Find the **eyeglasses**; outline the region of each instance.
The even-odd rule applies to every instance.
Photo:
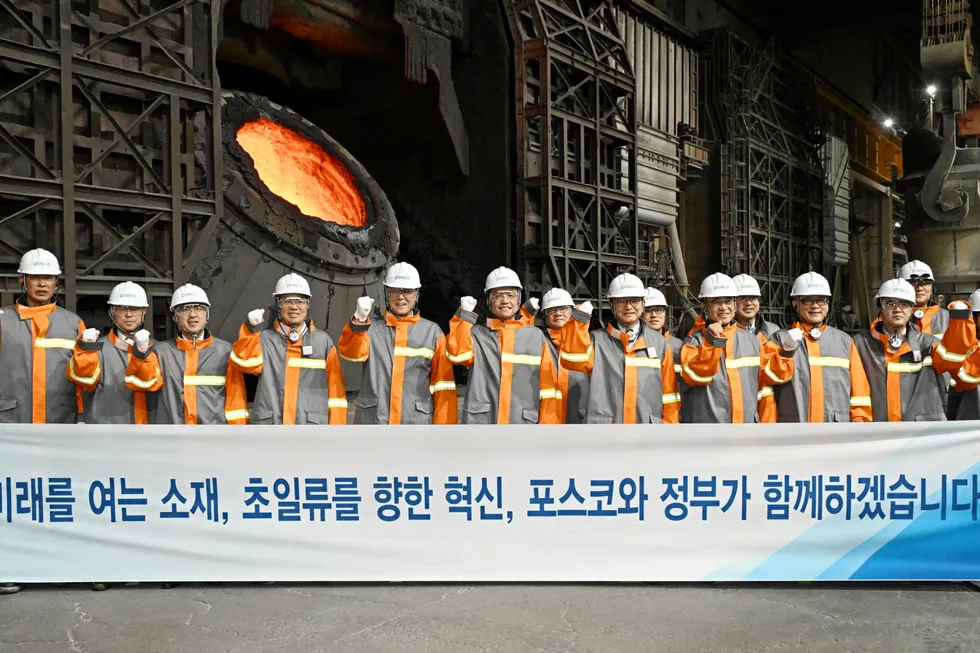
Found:
[[[823,307],[829,305],[829,298],[825,297],[804,297],[800,299],[800,303],[804,306],[818,306]]]
[[[907,301],[898,299],[887,298],[881,300],[882,306],[885,308],[901,308],[907,310],[912,310],[913,304]]]
[[[630,306],[639,307],[643,305],[644,300],[641,298],[615,298],[610,301],[613,306],[624,308]]]
[[[545,309],[545,313],[548,315],[557,314],[569,314],[573,311],[571,306],[558,306]]]
[[[284,306],[304,306],[308,304],[309,300],[305,298],[288,298],[280,301],[280,304]]]
[[[735,301],[734,298],[711,298],[707,300],[707,305],[720,306],[734,306]]]
[[[650,307],[646,308],[646,312],[655,314],[656,315],[666,315],[666,307],[659,306]]]
[[[386,291],[388,295],[392,296],[411,297],[417,294],[418,290],[414,289],[392,288],[387,288]]]
[[[140,307],[120,306],[114,306],[113,308],[115,312],[118,312],[126,314],[136,313],[140,313],[144,311],[144,309]]]
[[[509,300],[516,301],[519,296],[519,292],[513,291],[505,290],[507,291],[492,291],[490,294],[490,299],[495,301],[498,300]]]
[[[195,311],[207,311],[207,307],[202,304],[187,304],[179,306],[174,310],[179,314],[184,314]]]
[[[914,286],[932,286],[934,282],[934,279],[927,277],[920,277],[913,274],[909,279],[910,284]]]

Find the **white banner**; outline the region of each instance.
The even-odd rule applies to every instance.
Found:
[[[728,425],[632,426],[260,427],[0,426],[0,582],[249,581],[676,581],[725,580],[980,579],[980,486],[980,422],[927,424]]]

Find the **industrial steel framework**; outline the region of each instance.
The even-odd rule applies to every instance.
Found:
[[[762,311],[777,320],[789,310],[791,285],[796,276],[808,270],[823,272],[822,212],[823,174],[818,149],[824,138],[806,105],[813,91],[813,77],[782,56],[774,39],[751,47],[726,29],[712,35],[710,52],[705,59],[712,87],[707,93],[715,102],[716,130],[721,132],[721,199],[722,269],[729,274],[749,273],[760,282]]]
[[[556,0],[507,0],[506,5],[515,46],[518,174],[519,187],[515,237],[518,268],[530,292],[537,293],[556,285],[566,289],[578,300],[600,301],[611,278],[623,271],[636,271],[640,253],[636,207],[635,83],[627,51],[608,1]]]
[[[0,278],[7,292],[17,289],[16,263],[23,251],[39,245],[54,250],[64,263],[64,304],[73,311],[81,296],[106,296],[114,284],[131,279],[143,285],[151,296],[165,296],[191,276],[222,213],[222,193],[215,190],[215,180],[221,180],[220,93],[214,56],[221,3],[210,0],[101,0],[81,3],[68,0],[0,0]]]

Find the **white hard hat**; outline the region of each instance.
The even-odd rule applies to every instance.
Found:
[[[884,282],[880,287],[875,299],[877,301],[881,299],[888,298],[904,300],[914,305],[916,300],[915,290],[909,282],[900,278],[898,279],[891,279]]]
[[[175,290],[171,298],[170,307],[172,311],[178,306],[188,304],[201,304],[210,307],[209,299],[204,290],[197,286],[192,284],[185,284]]]
[[[420,275],[417,269],[409,263],[401,262],[389,267],[386,272],[383,283],[385,287],[416,290],[421,287]]]
[[[667,306],[667,302],[663,293],[658,289],[651,287],[647,287],[645,291],[645,296],[644,307],[647,308],[660,306],[665,307]]]
[[[973,291],[969,297],[969,303],[973,312],[980,312],[980,289]]]
[[[801,275],[795,280],[791,290],[790,297],[811,296],[823,296],[830,297],[832,294],[828,280],[821,274],[814,272],[808,272]]]
[[[541,306],[541,310],[547,310],[551,308],[566,306],[573,306],[574,302],[570,294],[562,288],[553,288],[545,293],[542,299]]]
[[[111,306],[123,306],[141,308],[148,308],[149,306],[145,290],[140,286],[130,281],[126,281],[117,285],[112,289],[107,303]]]
[[[762,293],[758,281],[748,274],[740,274],[732,278],[738,292],[738,296],[745,297],[760,297]]]
[[[499,288],[512,287],[522,289],[521,281],[516,272],[506,267],[498,267],[489,274],[486,279],[484,292]]]
[[[19,274],[46,276],[56,276],[61,274],[61,268],[56,256],[47,250],[38,248],[27,252],[22,256],[18,270]]]
[[[721,273],[715,273],[704,279],[701,285],[699,294],[699,298],[704,299],[722,297],[738,297],[738,289],[733,279],[726,275]]]
[[[917,260],[913,260],[900,267],[898,277],[907,281],[923,278],[934,279],[933,273],[930,267],[922,261]]]
[[[289,273],[280,278],[277,282],[274,291],[274,298],[281,295],[292,294],[305,295],[307,298],[312,296],[308,281],[301,276],[295,273]]]
[[[607,298],[642,298],[646,296],[646,291],[641,280],[635,275],[628,273],[622,273],[614,278],[610,283],[607,294]]]

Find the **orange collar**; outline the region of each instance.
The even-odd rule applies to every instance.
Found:
[[[892,352],[898,355],[911,351],[911,347],[908,340],[908,326],[906,327],[907,331],[906,336],[902,344],[897,351],[893,350],[889,343],[889,336],[882,332],[877,327],[883,320],[879,317],[874,320],[871,326],[871,334],[883,344],[886,352]]]
[[[486,327],[491,330],[495,331],[508,330],[516,330],[530,326],[529,323],[522,319],[515,319],[501,320],[494,318],[486,317]]]
[[[622,347],[624,352],[633,351],[647,348],[643,336],[644,326],[642,321],[637,325],[638,333],[637,338],[634,342],[632,349],[629,348],[630,338],[628,333],[620,330],[611,323],[607,323],[606,331],[612,337],[620,341]]]
[[[414,312],[411,315],[401,318],[386,310],[384,316],[387,326],[395,326],[398,324],[415,324],[420,321],[421,317],[419,312]]]
[[[210,334],[206,337],[195,340],[178,337],[177,336],[176,343],[178,350],[184,351],[205,349],[213,344],[213,338]]]
[[[41,315],[50,315],[57,307],[56,303],[51,303],[35,307],[30,307],[15,302],[15,308],[21,320],[29,320]]]

